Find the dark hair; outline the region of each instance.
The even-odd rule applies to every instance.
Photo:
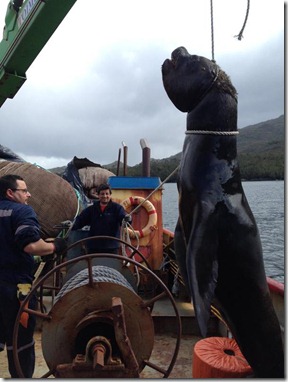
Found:
[[[8,189],[13,189],[17,188],[17,180],[19,180],[24,181],[24,180],[21,176],[13,174],[9,174],[1,177],[0,178],[0,198],[4,198],[6,197],[6,193]]]
[[[97,189],[97,191],[98,195],[101,191],[109,189],[111,195],[111,193],[112,193],[110,185],[106,183],[102,183],[104,184],[100,184]]]

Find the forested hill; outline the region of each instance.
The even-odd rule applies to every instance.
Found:
[[[271,152],[275,151],[284,154],[285,146],[285,124],[284,115],[281,115],[280,117],[243,128],[238,130],[240,133],[238,137],[238,153],[247,153],[252,151],[255,153]]]
[[[281,115],[280,117],[239,129],[240,133],[237,138],[238,142],[238,156],[242,177],[245,180],[284,180],[285,146],[285,124],[284,115]],[[151,159],[151,176],[159,177],[162,180],[166,179],[175,169],[179,165],[182,152],[164,159]],[[127,168],[128,176],[142,176],[142,163]],[[102,166],[116,174],[117,162],[107,165]],[[65,167],[50,170],[60,175],[64,172]],[[170,182],[176,182],[176,175],[170,178]],[[120,167],[120,175],[123,173]]]
[[[274,180],[279,179],[284,180],[285,148],[285,124],[284,115],[279,116],[281,117],[240,129],[240,133],[238,137],[238,153],[241,172],[243,178],[248,180],[255,179],[269,179]]]

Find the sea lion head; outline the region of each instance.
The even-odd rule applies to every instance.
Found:
[[[166,59],[162,66],[162,77],[164,87],[168,96],[174,105],[182,112],[189,112],[213,89],[217,89],[223,93],[227,93],[237,100],[237,93],[228,76],[220,68],[215,62],[201,56],[194,55],[190,55],[185,47],[179,47],[172,52],[171,59]]]

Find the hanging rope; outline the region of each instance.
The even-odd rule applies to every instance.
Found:
[[[164,181],[159,184],[145,199],[138,205],[137,206],[136,208],[131,211],[130,215],[134,213],[150,198],[157,190],[163,186],[163,184],[167,182],[178,170],[180,166],[179,164],[164,180]]]
[[[217,62],[214,59],[214,33],[213,16],[213,0],[210,0],[210,8],[211,24],[211,40],[212,56],[212,61],[215,62]]]
[[[240,42],[243,36],[243,33],[246,25],[249,13],[250,5],[250,0],[247,0],[247,7],[246,14],[245,18],[244,23],[238,35],[237,35],[233,37],[237,37]]]
[[[214,62],[216,62],[214,56],[214,26],[213,7],[213,0],[210,0],[210,8],[211,26],[211,42],[212,60]],[[243,38],[243,34],[248,18],[250,7],[250,0],[247,0],[247,7],[245,19],[242,27],[238,35],[234,36],[234,37],[238,38],[239,42]]]

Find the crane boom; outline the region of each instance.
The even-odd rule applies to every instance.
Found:
[[[26,72],[34,60],[65,17],[77,0],[10,0],[5,17],[5,25],[3,31],[3,38],[0,44],[0,108],[7,98],[13,98],[17,92],[26,80]]]

